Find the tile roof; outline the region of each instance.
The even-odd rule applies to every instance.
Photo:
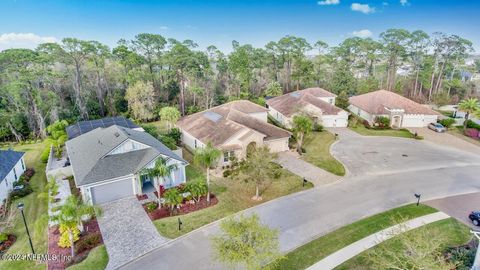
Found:
[[[337,96],[323,89],[319,88],[309,88],[293,92],[277,97],[267,100],[268,106],[283,114],[285,116],[290,117],[295,113],[302,109],[309,104],[314,106],[318,108],[322,111],[324,115],[335,115],[344,110],[320,99],[318,98],[325,97],[335,97]]]
[[[136,173],[154,159],[160,155],[164,155],[171,158],[186,163],[188,163],[181,158],[148,133],[114,125],[106,128],[98,128],[66,142],[67,151],[72,165],[77,185],[84,185]],[[111,155],[105,156],[110,152],[125,141],[129,139],[151,146],[149,148]]]
[[[378,90],[376,91],[356,96],[349,98],[349,103],[371,114],[383,114],[388,113],[386,109],[403,109],[406,114],[415,114],[436,115],[440,115],[440,114],[423,105],[413,101],[407,98],[395,93],[391,91],[383,90]]]
[[[234,101],[200,112],[182,118],[177,122],[177,126],[200,141],[204,143],[210,142],[214,145],[218,147],[224,143],[230,138],[242,130],[249,129],[256,131],[265,135],[265,140],[270,140],[288,137],[291,136],[289,132],[270,124],[257,119],[249,114],[267,112],[268,109],[245,100]],[[213,113],[217,114],[221,116],[218,120],[214,121],[208,116]]]
[[[0,182],[4,180],[4,179],[13,168],[19,160],[23,157],[25,153],[23,152],[18,152],[10,149],[8,150],[0,150]]]

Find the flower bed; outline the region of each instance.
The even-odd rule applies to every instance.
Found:
[[[142,205],[145,210],[152,221],[167,217],[181,215],[190,213],[199,210],[216,205],[218,202],[218,200],[212,193],[210,199],[210,204],[207,203],[206,196],[201,197],[199,201],[195,204],[193,200],[184,200],[182,204],[175,210],[171,214],[170,207],[166,206],[163,206],[159,209],[157,208],[152,211],[148,209],[148,205],[153,203],[158,206],[157,202],[146,203]]]
[[[6,253],[9,248],[14,244],[16,240],[16,236],[11,234],[7,236],[7,240],[3,241],[0,245],[0,254],[2,254]]]
[[[95,218],[84,223],[84,231],[81,235],[79,240],[75,242],[74,249],[75,247],[75,256],[72,260],[68,261],[61,260],[53,261],[49,261],[48,266],[48,270],[59,269],[64,269],[71,265],[79,262],[86,258],[91,249],[92,249],[103,243],[103,241],[97,220]],[[48,253],[53,254],[65,256],[65,257],[70,256],[71,252],[71,248],[62,248],[58,246],[58,242],[60,237],[59,226],[53,226],[49,228],[48,234],[49,232]]]
[[[145,194],[141,194],[143,195],[136,195],[136,196],[139,201],[145,200],[149,197]]]

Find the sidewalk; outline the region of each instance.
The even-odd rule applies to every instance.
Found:
[[[431,223],[449,218],[449,216],[442,212],[435,213],[416,218],[403,223],[388,228],[366,237],[332,254],[313,265],[308,268],[310,270],[326,270],[333,269],[348,260],[356,256],[362,252],[375,246],[382,242],[387,240],[399,234],[422,226]]]

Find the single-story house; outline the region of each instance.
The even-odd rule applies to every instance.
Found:
[[[177,127],[182,131],[182,141],[185,146],[191,150],[204,146],[210,142],[217,148],[221,150],[223,154],[219,162],[221,165],[228,164],[231,158],[244,159],[249,151],[256,147],[267,146],[273,152],[289,151],[288,141],[292,134],[267,122],[267,115],[268,109],[246,100],[237,100],[200,112],[181,118],[177,123]]]
[[[10,150],[0,150],[0,205],[7,199],[8,195],[13,189],[13,183],[17,181],[26,169],[24,158],[25,153],[16,151]]]
[[[336,95],[321,88],[307,88],[307,89],[296,91],[274,98],[268,99],[266,103],[269,110],[269,114],[285,127],[290,128],[292,127],[293,117],[298,114],[307,114],[313,117],[316,122],[326,127],[346,127],[348,124],[348,112],[335,106]]]
[[[435,123],[440,115],[439,113],[434,111],[428,107],[413,101],[407,98],[393,92],[385,90],[378,90],[373,92],[351,97],[349,100],[350,105],[349,109],[352,113],[357,115],[371,124],[374,124],[375,118],[379,116],[388,117],[390,120],[390,125],[395,128],[414,127],[425,127],[431,123]]]
[[[66,130],[67,136],[69,140],[100,127],[105,128],[114,125],[140,131],[144,131],[144,129],[134,123],[129,119],[122,116],[118,116],[114,117],[107,117],[99,119],[92,120],[80,121],[67,127]]]
[[[67,152],[72,168],[75,184],[80,190],[84,201],[95,204],[99,204],[127,197],[154,191],[153,180],[143,173],[145,168],[152,168],[159,157],[168,158],[168,164],[176,164],[177,168],[162,184],[166,189],[186,182],[185,167],[188,163],[148,133],[116,125],[112,125],[106,128],[100,127],[92,130],[67,141],[66,146]]]

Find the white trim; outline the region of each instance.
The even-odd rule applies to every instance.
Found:
[[[145,144],[137,141],[130,138],[127,138],[119,144],[113,149],[108,152],[108,153],[104,155],[99,159],[101,159],[107,156],[113,154],[111,153],[118,149],[126,143],[126,142],[131,141],[137,143],[146,147],[147,148],[152,148],[152,146],[148,145]],[[128,152],[140,150],[141,150],[146,148],[141,148],[143,149],[136,149],[125,152],[119,153],[120,154],[126,153]]]
[[[127,175],[119,177],[109,179],[98,182],[93,183],[89,184],[82,185],[82,187],[87,188],[96,187],[94,186],[99,186],[107,184],[124,180],[130,177],[130,178],[135,175],[134,174],[131,174]]]

